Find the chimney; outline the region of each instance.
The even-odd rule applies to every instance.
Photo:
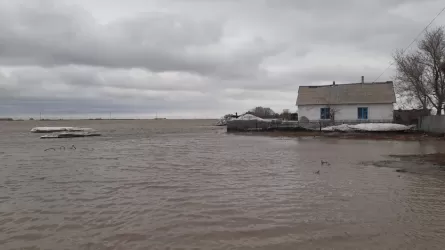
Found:
[[[335,85],[335,81],[333,81],[333,85]]]
[[[364,76],[361,76],[361,83],[364,84]]]

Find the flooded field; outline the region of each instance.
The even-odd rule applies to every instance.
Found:
[[[363,162],[387,160],[389,155],[445,152],[445,142],[343,140],[331,138],[292,138],[228,135],[223,128],[211,126],[213,121],[188,121],[152,120],[148,121],[48,121],[0,122],[0,249],[236,249],[442,249],[445,244],[445,175],[398,173],[394,168],[378,167]],[[101,130],[103,137],[47,140],[39,139],[40,134],[32,134],[28,131],[34,126],[84,126]],[[49,147],[57,150],[45,151]]]

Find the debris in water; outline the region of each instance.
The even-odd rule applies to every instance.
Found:
[[[327,161],[325,161],[321,160],[321,165],[328,165],[329,167],[330,163]]]
[[[90,137],[101,136],[101,134],[100,133],[92,132],[61,132],[63,133],[59,133],[44,135],[39,138],[44,139],[50,139],[63,138],[67,138],[86,137]]]

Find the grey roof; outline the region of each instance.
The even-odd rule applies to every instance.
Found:
[[[332,104],[373,104],[395,103],[396,99],[392,80],[387,82],[365,83],[359,83],[313,86],[300,86],[298,92],[297,105]]]

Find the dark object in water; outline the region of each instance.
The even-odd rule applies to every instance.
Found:
[[[397,169],[396,172],[402,173],[406,173],[408,171],[404,169]]]
[[[321,165],[326,165],[330,166],[330,163],[327,161],[325,161],[321,160]]]
[[[100,133],[92,132],[65,132],[61,133],[58,133],[46,135],[39,137],[42,139],[47,139],[64,138],[69,138],[82,137],[86,137],[101,136],[101,134]]]
[[[47,151],[51,150],[56,151],[56,149],[54,148],[48,148],[43,151]]]
[[[315,174],[320,174],[320,170],[319,170],[315,172],[313,173]]]
[[[76,148],[73,144],[70,148],[71,149],[76,150]]]

